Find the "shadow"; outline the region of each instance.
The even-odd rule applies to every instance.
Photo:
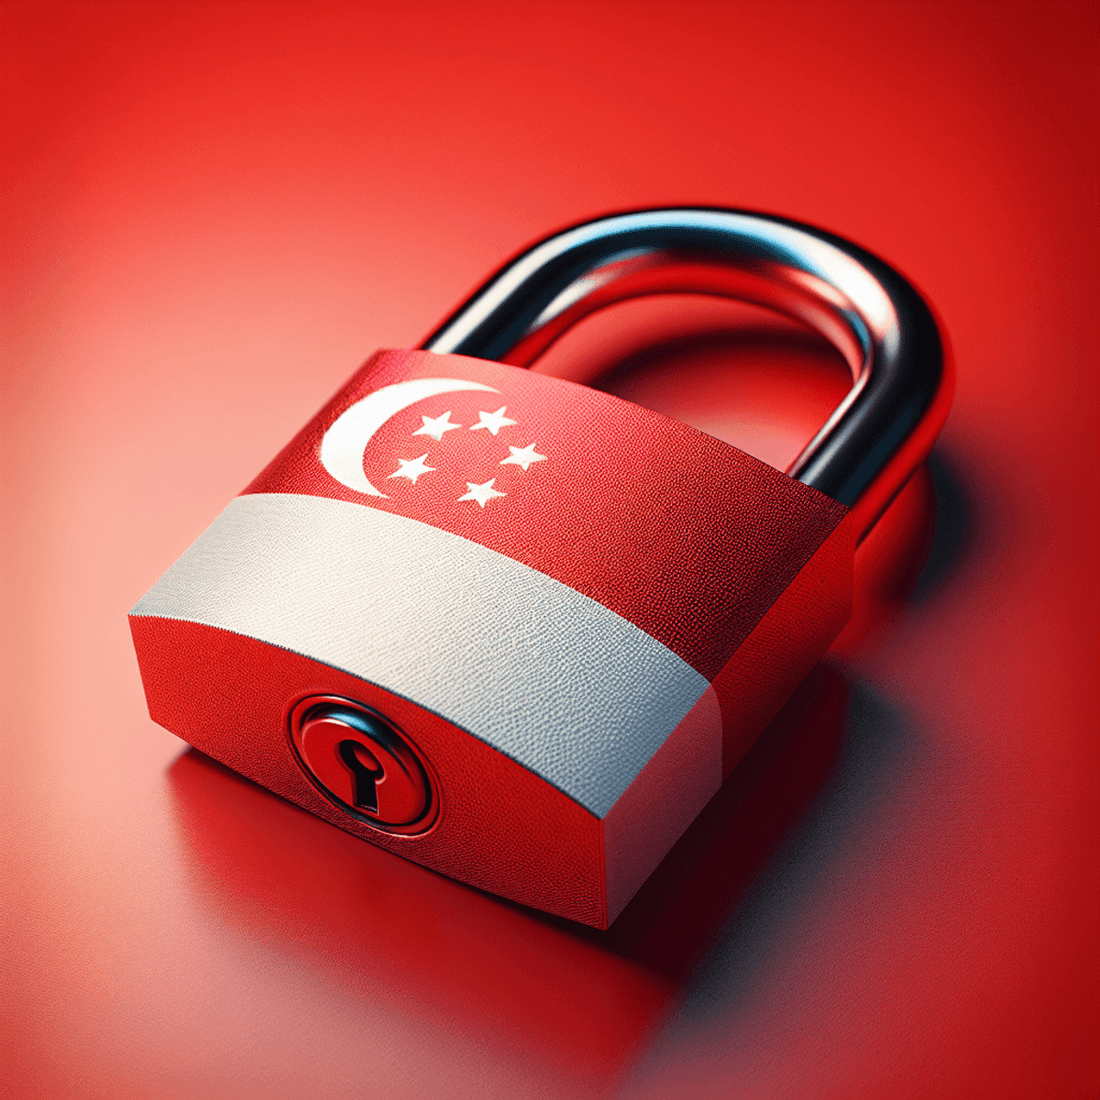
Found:
[[[953,462],[938,449],[934,449],[927,462],[935,505],[935,518],[930,551],[925,565],[910,596],[911,603],[918,604],[926,602],[942,588],[956,571],[973,545],[976,531],[976,504],[961,478]]]
[[[896,837],[880,823],[890,820],[889,805],[910,779],[919,750],[917,733],[900,713],[864,686],[854,687],[837,765],[810,808],[785,839],[768,868],[756,878],[737,909],[731,910],[710,954],[696,970],[679,1012],[680,1025],[720,1016],[724,1027],[736,1029],[739,1015],[757,1015],[760,983],[768,984],[768,961],[784,951],[781,941],[801,942],[800,957],[809,958],[810,947],[798,922],[815,910],[822,876],[833,876],[844,851],[859,850],[860,877],[875,876],[874,866],[891,859]]]
[[[736,906],[732,907],[712,947],[683,988],[682,998],[662,1029],[624,1075],[618,1096],[724,1096],[742,1068],[758,1086],[762,1067],[769,1073],[801,1052],[800,1035],[810,1028],[817,1034],[838,1012],[842,1020],[850,1009],[844,995],[849,952],[882,933],[876,922],[866,918],[868,904],[899,881],[911,883],[914,868],[899,834],[898,806],[912,798],[914,776],[919,784],[945,766],[940,746],[933,765],[919,727],[869,688],[854,684],[837,762],[821,790]]]
[[[672,336],[637,350],[604,366],[588,384],[593,388],[612,393],[629,378],[639,373],[664,369],[668,362],[713,353],[736,355],[750,354],[764,358],[802,354],[805,358],[805,366],[819,369],[823,363],[836,364],[842,384],[850,385],[849,371],[837,352],[819,334],[794,324],[781,321],[773,325],[759,324],[749,326],[712,328],[698,332]]]
[[[975,507],[950,461],[935,449],[925,464],[917,470],[858,547],[855,562],[852,619],[831,647],[831,654],[857,659],[873,639],[880,638],[894,629],[906,611],[931,601],[957,573],[973,548],[975,529]]]

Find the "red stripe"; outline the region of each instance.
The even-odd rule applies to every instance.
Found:
[[[598,391],[495,362],[416,351],[377,352],[244,492],[297,493],[325,496],[397,512],[485,545],[571,586],[636,624],[711,679],[848,512],[843,506],[732,447],[671,419]],[[396,382],[433,377],[467,379],[491,386],[500,392],[466,391],[430,397],[395,415],[372,437],[363,460],[366,476],[387,498],[366,496],[344,486],[326,471],[319,458],[322,437],[339,415],[369,393]],[[463,428],[445,432],[440,440],[413,431],[446,412]],[[391,477],[401,463],[424,455],[431,470],[413,480]],[[503,405],[512,424],[496,432],[471,427]],[[458,498],[491,479],[500,495],[484,505]],[[531,444],[546,459],[523,466],[500,461]]]

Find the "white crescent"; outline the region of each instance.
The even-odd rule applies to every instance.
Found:
[[[392,384],[371,393],[344,411],[327,430],[322,440],[320,451],[320,462],[333,478],[350,488],[364,494],[384,498],[388,496],[374,487],[365,476],[363,469],[365,449],[374,435],[392,416],[419,401],[436,395],[467,390],[479,390],[498,393],[493,387],[472,381],[443,378],[423,378]]]

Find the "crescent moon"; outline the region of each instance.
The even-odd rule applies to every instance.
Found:
[[[372,485],[363,472],[363,460],[366,448],[373,436],[392,416],[419,401],[436,395],[467,390],[479,390],[498,393],[493,387],[472,381],[443,378],[423,378],[392,384],[373,392],[344,411],[327,430],[322,440],[319,460],[330,475],[347,487],[364,494],[382,498],[387,496]]]

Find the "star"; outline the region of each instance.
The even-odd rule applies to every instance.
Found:
[[[387,477],[391,478],[407,478],[415,485],[419,476],[436,468],[425,465],[426,453],[413,460],[406,460],[398,459],[400,466],[398,470]]]
[[[513,464],[520,465],[525,472],[532,463],[545,460],[546,456],[537,453],[533,443],[523,448],[519,448],[509,445],[510,455],[501,461],[500,465]]]
[[[440,416],[433,418],[422,415],[423,425],[411,434],[415,435],[428,435],[437,441],[441,441],[444,433],[450,430],[454,430],[462,427],[462,425],[449,422],[451,412],[447,411]]]
[[[503,406],[491,414],[483,411],[479,412],[479,423],[472,426],[469,430],[487,429],[494,437],[504,425],[515,425],[518,422],[504,416],[507,406]]]
[[[507,494],[497,491],[492,487],[495,481],[495,477],[484,484],[467,483],[468,493],[458,498],[459,501],[468,500],[476,500],[482,509],[491,498],[507,496]]]

